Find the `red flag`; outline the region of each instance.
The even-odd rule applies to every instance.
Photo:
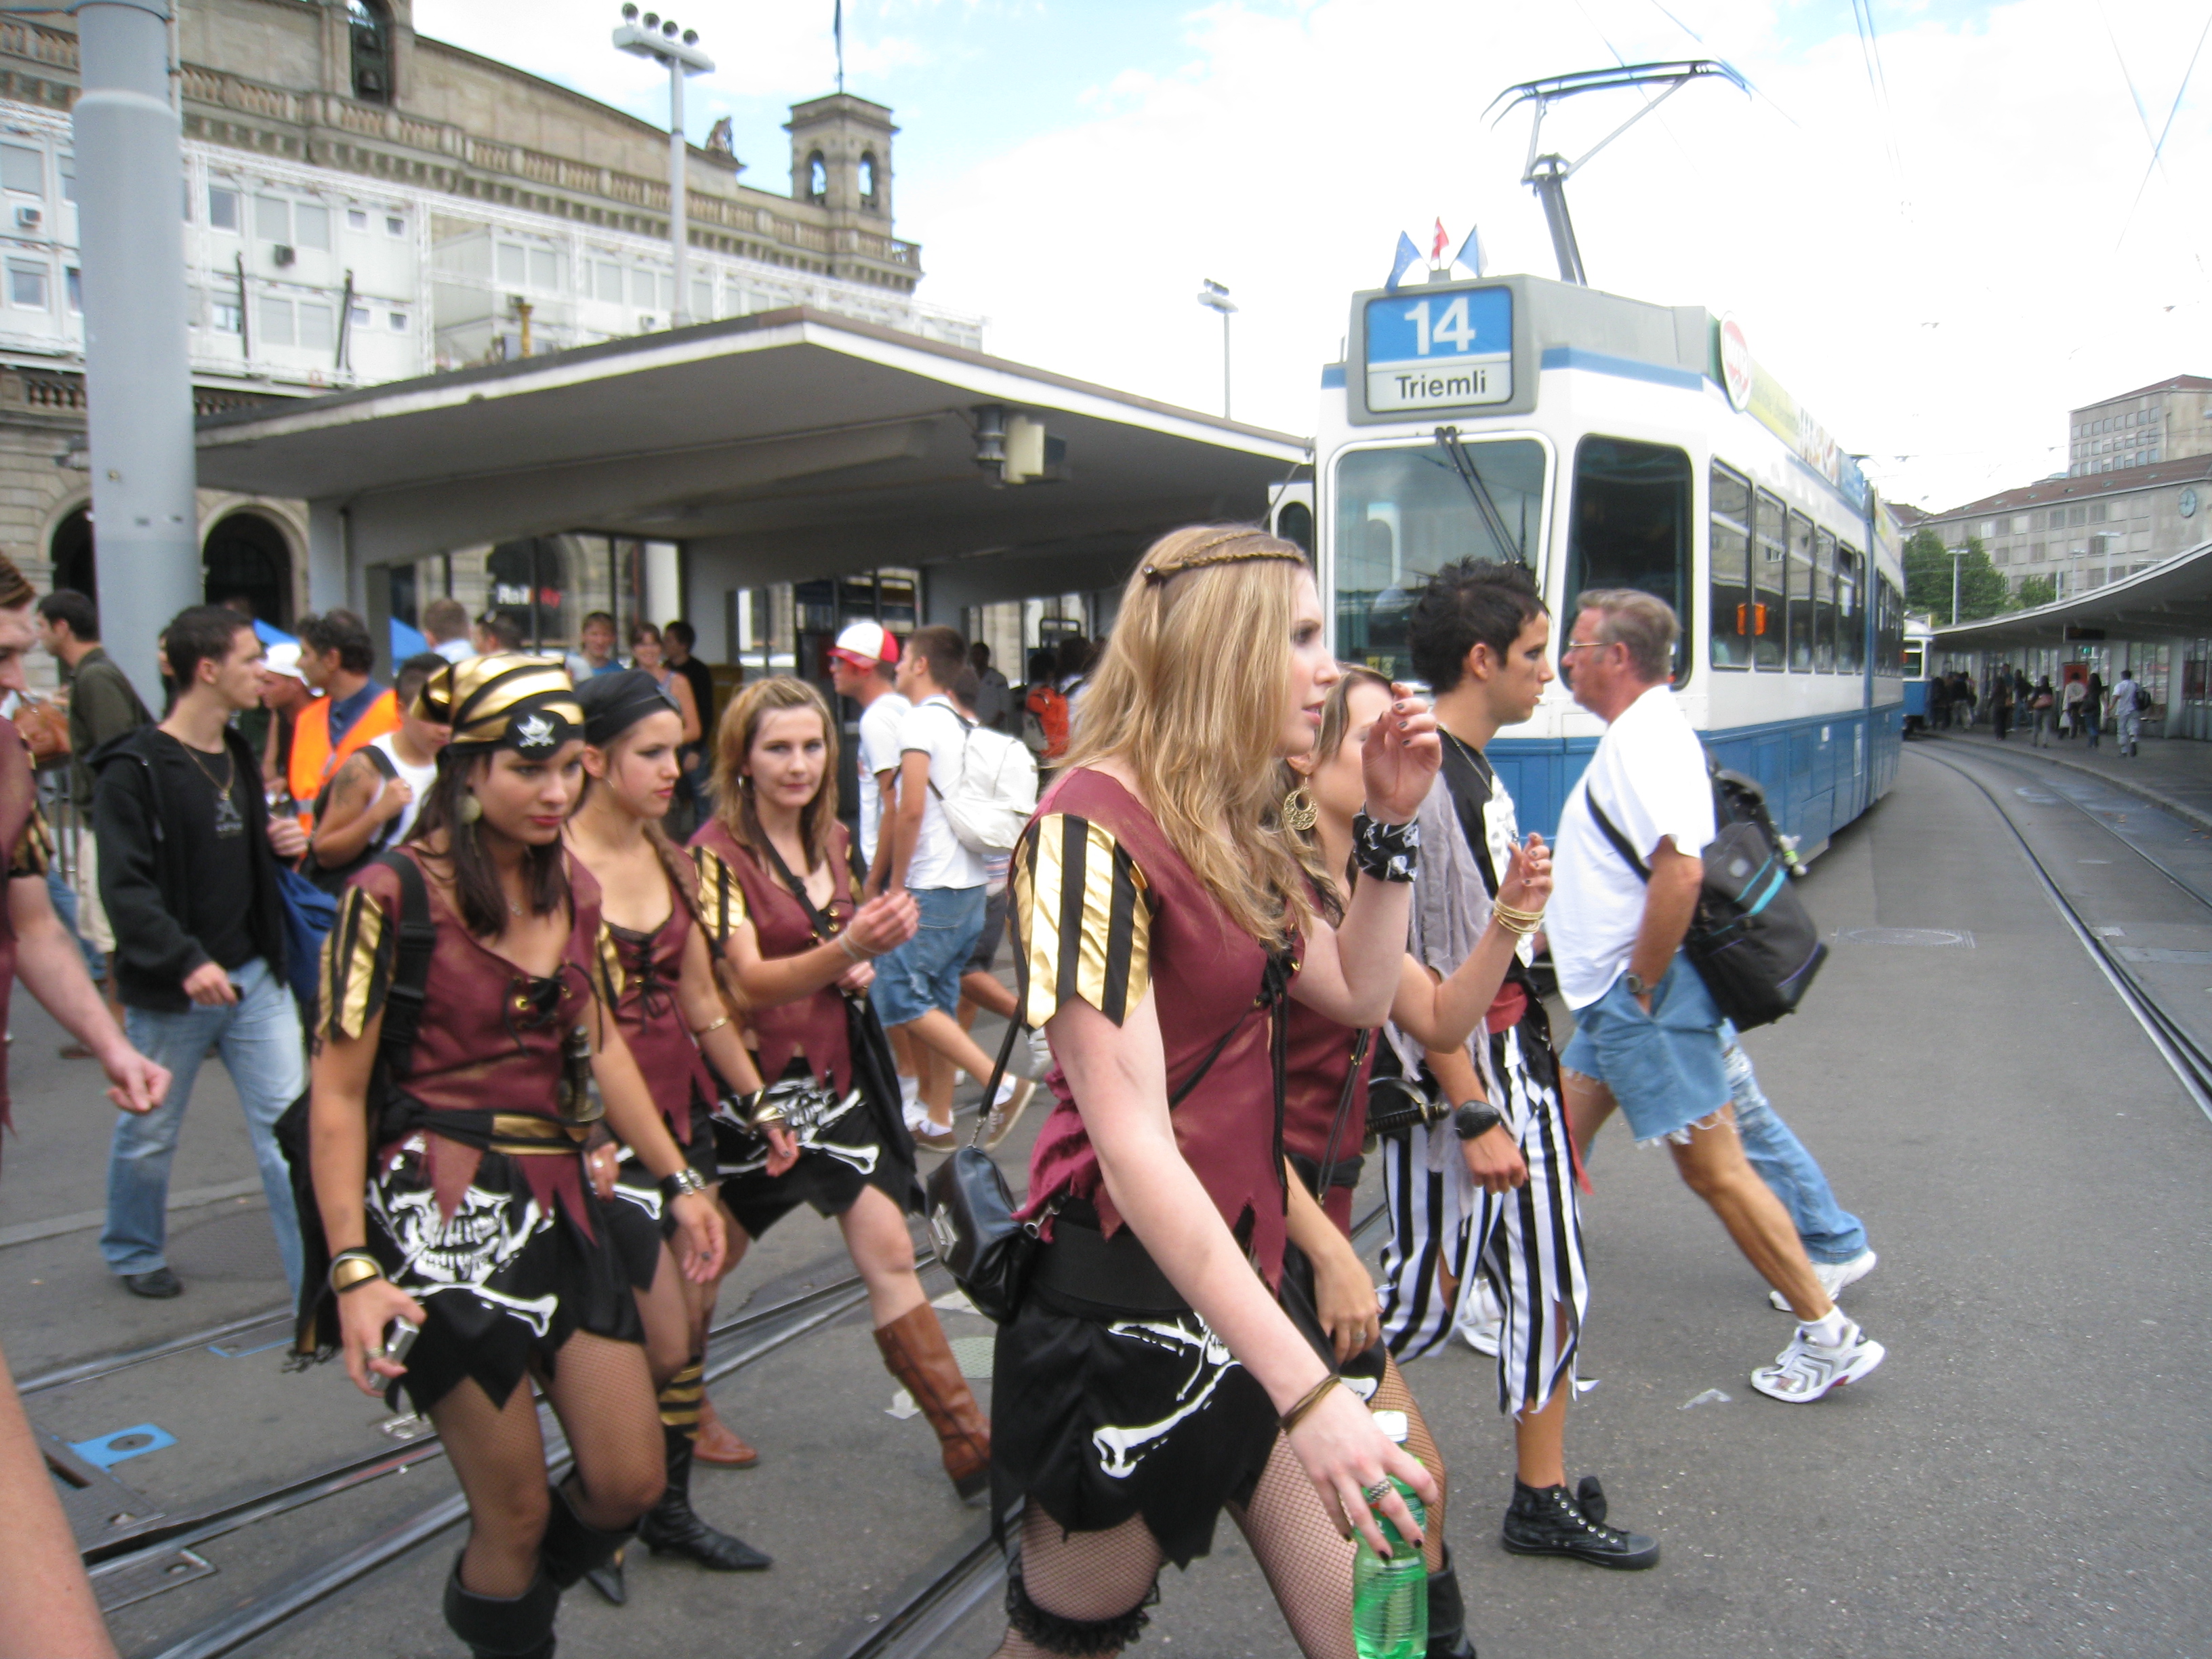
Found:
[[[1430,256],[1432,264],[1441,260],[1449,244],[1449,238],[1439,217],[1436,222],[1431,249]]]

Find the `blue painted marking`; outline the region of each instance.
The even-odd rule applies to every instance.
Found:
[[[1650,382],[1690,391],[1700,390],[1708,381],[1702,373],[1566,346],[1553,346],[1544,349],[1540,362],[1542,370],[1572,369]]]
[[[1346,372],[1344,364],[1340,363],[1324,366],[1322,371],[1321,386],[1324,389],[1342,389],[1346,385]]]
[[[176,1444],[176,1437],[152,1423],[146,1423],[77,1443],[70,1443],[70,1449],[94,1467],[105,1470],[129,1459]]]

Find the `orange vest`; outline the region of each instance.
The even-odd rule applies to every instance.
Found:
[[[400,721],[396,690],[386,689],[354,723],[333,750],[330,738],[330,697],[319,697],[297,716],[287,780],[303,829],[312,830],[313,802],[332,774],[351,755],[377,738],[397,730]]]

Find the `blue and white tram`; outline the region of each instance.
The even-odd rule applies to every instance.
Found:
[[[1312,489],[1280,491],[1272,510],[1280,529],[1310,535],[1340,655],[1407,678],[1403,627],[1410,598],[1435,568],[1465,556],[1521,560],[1532,567],[1564,635],[1578,591],[1634,586],[1665,597],[1685,621],[1674,684],[1686,711],[1723,764],[1760,779],[1778,822],[1811,854],[1886,792],[1896,774],[1901,734],[1902,569],[1897,528],[1850,458],[1751,360],[1740,329],[1697,307],[1663,307],[1528,275],[1355,295],[1345,362],[1324,368]],[[1522,827],[1549,833],[1601,729],[1555,684],[1529,722],[1502,734],[1488,750],[1516,799]]]
[[[1907,736],[1927,730],[1930,723],[1929,684],[1934,653],[1935,629],[1923,617],[1908,612],[1902,643],[1901,675],[1903,698],[1903,730]]]

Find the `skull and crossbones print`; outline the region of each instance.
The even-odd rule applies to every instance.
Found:
[[[545,1337],[559,1304],[556,1294],[520,1298],[491,1288],[489,1281],[517,1259],[534,1236],[551,1224],[535,1197],[489,1192],[471,1183],[450,1217],[441,1216],[435,1194],[428,1188],[391,1190],[372,1186],[368,1199],[372,1209],[399,1249],[404,1261],[393,1281],[421,1300],[445,1291],[461,1291],[529,1324],[536,1336]]]

